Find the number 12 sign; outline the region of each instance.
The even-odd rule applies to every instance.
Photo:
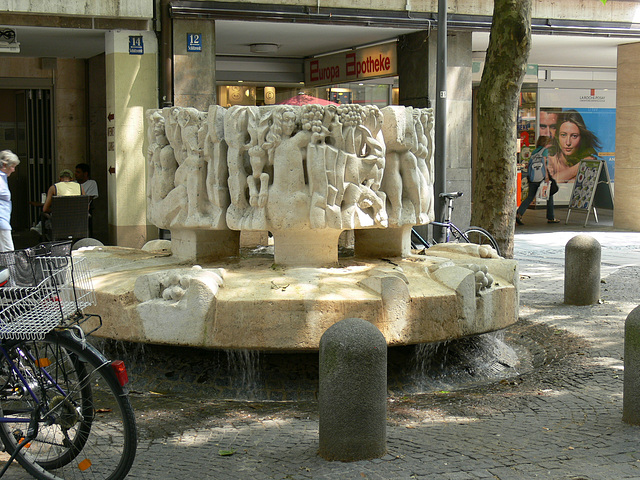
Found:
[[[187,33],[187,52],[202,52],[202,35],[199,33]]]

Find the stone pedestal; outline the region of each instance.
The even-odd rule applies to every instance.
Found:
[[[190,260],[200,262],[239,255],[240,231],[222,230],[207,230],[185,229],[171,230],[172,240],[172,254],[182,260]]]
[[[376,258],[383,257],[407,257],[411,252],[411,225],[406,225],[398,228],[355,230],[355,255],[362,257]]]
[[[274,245],[274,262],[279,265],[298,266],[315,266],[317,267],[335,265],[338,261],[338,240],[342,230],[322,229],[324,230],[287,230],[273,231]]]

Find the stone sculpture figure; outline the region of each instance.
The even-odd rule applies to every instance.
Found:
[[[384,138],[387,149],[385,169],[382,182],[382,189],[387,195],[389,225],[395,227],[413,224],[425,224],[429,222],[428,212],[421,211],[422,201],[423,196],[430,194],[423,189],[418,166],[418,160],[414,152],[419,150],[419,141],[417,137],[416,128],[412,107],[389,106],[382,109],[384,118],[383,131]]]
[[[226,229],[226,212],[230,203],[228,181],[227,154],[227,145],[224,139],[224,117],[227,109],[217,105],[210,105],[206,120],[205,137],[203,153],[206,166],[206,192],[210,203],[210,223],[213,229]]]
[[[434,119],[433,110],[427,109],[414,109],[413,111],[416,136],[416,141],[414,146],[411,151],[416,157],[419,176],[420,188],[420,211],[428,215],[429,221],[433,221],[435,217],[434,212],[434,206],[432,190],[430,188],[434,182],[434,162],[433,133]]]
[[[188,202],[187,218],[184,226],[191,227],[203,227],[208,226],[207,211],[210,204],[206,189],[206,168],[203,155],[204,137],[201,132],[206,126],[206,113],[193,108],[183,108],[178,111],[177,117],[183,148],[184,158],[176,172],[176,185],[186,185]]]
[[[299,116],[300,111],[290,106],[277,106],[271,113],[271,127],[265,138],[265,143],[263,147],[267,152],[269,164],[273,165],[273,182],[269,189],[269,196],[267,202],[267,216],[269,227],[274,230],[309,229],[309,218],[310,202],[309,189],[305,179],[305,166],[307,159],[307,148],[311,139],[311,132],[307,129],[298,130]]]
[[[228,148],[227,154],[228,176],[228,182],[230,198],[230,205],[227,211],[227,223],[229,228],[239,230],[252,228],[244,222],[246,211],[250,205],[247,196],[247,164],[251,165],[248,158],[247,145],[251,145],[248,129],[248,118],[250,109],[257,109],[257,107],[244,108],[240,106],[232,106],[224,116],[224,138]]]
[[[173,148],[167,135],[166,125],[167,111],[151,110],[146,113],[149,123],[149,136],[155,139],[150,144],[147,157],[148,169],[147,208],[149,219],[160,228],[169,228],[173,225],[183,223],[186,217],[186,204],[187,192],[185,186],[175,187],[175,174],[178,167]]]

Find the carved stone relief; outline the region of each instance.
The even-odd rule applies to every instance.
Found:
[[[234,106],[228,109],[213,104],[206,113],[187,107],[171,107],[147,112],[149,142],[148,159],[148,216],[153,224],[166,229],[250,230],[280,232],[299,232],[303,231],[396,228],[430,222],[434,218],[433,185],[433,110],[398,106],[379,107],[358,105],[250,106]]]

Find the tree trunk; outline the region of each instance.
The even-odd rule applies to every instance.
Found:
[[[517,141],[517,116],[520,90],[524,77],[531,44],[531,0],[494,0],[493,20],[483,73],[477,96],[478,120],[478,152],[474,180],[472,217],[471,223],[485,228],[494,235],[504,256],[512,259],[515,222],[517,165],[516,151]]]

